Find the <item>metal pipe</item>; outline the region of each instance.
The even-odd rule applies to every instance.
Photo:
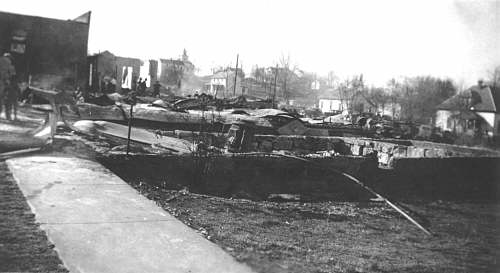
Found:
[[[133,103],[131,103],[130,106],[130,113],[128,121],[128,128],[127,145],[126,153],[127,157],[129,155],[130,145],[131,129],[132,125],[133,111]]]
[[[277,85],[278,69],[278,65],[276,65],[275,73],[274,86],[273,101],[272,100],[273,108],[277,108],[276,105],[276,95]]]
[[[390,206],[420,229],[427,235],[432,236],[431,232],[426,229],[415,220],[402,210],[393,203],[383,196],[379,194],[356,178],[344,172],[334,169],[330,167],[331,168],[326,168],[349,179],[377,197],[378,198],[383,200]],[[324,168],[325,167],[309,160],[302,158],[290,155],[280,154],[281,156],[299,160]]]
[[[336,169],[332,168],[331,167],[327,168],[310,160],[303,158],[291,155],[275,153],[264,153],[256,152],[254,153],[244,153],[251,155],[253,154],[258,155],[258,154],[265,155],[273,155],[303,161],[318,167],[326,169],[343,176],[354,182],[360,186],[367,191],[374,195],[378,198],[383,200],[385,202],[391,207],[416,226],[421,230],[427,235],[431,236],[433,234],[425,228],[410,216],[397,206],[393,203],[383,196],[379,194],[356,178],[351,175]]]
[[[239,54],[237,54],[236,66],[235,73],[234,83],[233,92],[233,96],[235,96],[236,92],[237,79],[238,71],[238,64]]]

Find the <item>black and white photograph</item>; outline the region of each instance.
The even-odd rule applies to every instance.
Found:
[[[500,0],[182,0],[104,1],[92,0],[19,0],[0,3],[0,273],[26,272],[95,273],[500,273]]]

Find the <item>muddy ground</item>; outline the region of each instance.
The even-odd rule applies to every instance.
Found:
[[[466,203],[434,202],[402,204],[412,215],[432,231],[433,237],[427,236],[382,202],[320,202],[316,203],[252,201],[243,199],[230,199],[190,193],[186,190],[176,191],[164,189],[137,181],[128,181],[134,188],[210,240],[222,247],[237,259],[249,265],[258,272],[446,272],[500,272],[500,204],[490,203]]]
[[[0,161],[0,272],[68,272],[59,258],[53,244],[49,242],[45,233],[35,221],[35,217],[7,167],[5,162]]]

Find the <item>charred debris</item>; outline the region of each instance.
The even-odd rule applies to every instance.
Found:
[[[383,138],[377,135],[376,131],[357,124],[312,124],[296,113],[272,108],[269,100],[249,99],[243,96],[230,99],[217,99],[204,94],[191,98],[170,97],[158,98],[136,96],[133,91],[126,95],[112,94],[70,104],[57,92],[31,88],[36,95],[48,100],[54,110],[47,122],[53,129],[55,120],[62,121],[66,130],[80,136],[98,151],[100,161],[114,172],[126,179],[139,175],[141,180],[157,183],[166,181],[179,187],[187,187],[199,192],[227,196],[245,192],[247,197],[256,199],[292,196],[297,200],[311,192],[334,192],[337,199],[349,200],[372,199],[384,202],[426,234],[431,235],[429,230],[391,199],[403,193],[386,189],[392,188],[400,177],[415,175],[405,169],[408,162],[418,169],[430,165],[454,165],[461,157],[471,161],[497,160],[498,154],[493,151],[424,141]],[[431,192],[447,191],[449,183],[436,183],[433,179]],[[408,183],[402,192],[426,185]],[[419,175],[428,181],[433,171]],[[453,183],[466,184],[471,182],[464,179],[463,183],[454,178]],[[390,199],[382,191],[391,193]],[[318,198],[332,198],[328,194]],[[482,190],[495,185],[486,185]],[[430,192],[418,192],[425,195]],[[454,190],[448,190],[453,195]]]

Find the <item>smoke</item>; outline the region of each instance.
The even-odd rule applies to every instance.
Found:
[[[33,75],[31,81],[31,86],[37,87],[43,89],[52,90],[57,89],[61,89],[62,86],[64,81],[64,77],[60,75],[48,74],[36,74],[38,75]]]
[[[196,93],[196,92],[200,93],[203,89],[203,85],[204,83],[202,78],[193,73],[185,73],[182,79],[182,88],[181,86],[180,94],[185,95],[191,95]]]
[[[500,1],[456,1],[453,6],[455,14],[462,27],[463,32],[469,45],[466,63],[467,67],[464,70],[464,78],[469,83],[474,82],[479,78],[488,78],[491,71],[500,64]]]

